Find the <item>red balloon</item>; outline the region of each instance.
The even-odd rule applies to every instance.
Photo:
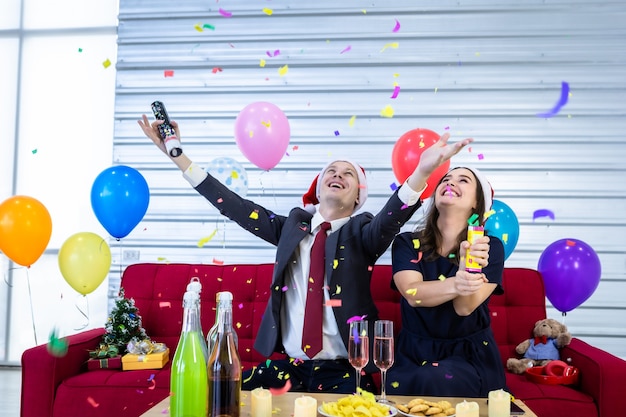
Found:
[[[427,129],[418,128],[408,131],[400,137],[394,146],[392,153],[392,168],[397,180],[402,184],[411,175],[417,166],[421,155],[423,151],[437,142],[440,137],[437,133]],[[427,180],[428,186],[422,194],[421,198],[426,199],[433,193],[440,179],[448,172],[450,165],[450,161],[448,160],[438,167]]]

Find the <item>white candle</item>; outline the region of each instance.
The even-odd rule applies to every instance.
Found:
[[[294,417],[317,417],[317,401],[315,398],[308,396],[302,396],[295,399],[294,410]]]
[[[455,417],[479,417],[479,406],[477,402],[471,402],[463,401],[462,403],[458,403],[455,410],[456,412]]]
[[[488,417],[510,417],[510,408],[511,398],[509,393],[501,389],[500,390],[490,391],[488,398]]]
[[[266,389],[260,388],[256,388],[251,391],[251,417],[271,417],[272,413],[272,396],[270,391]]]

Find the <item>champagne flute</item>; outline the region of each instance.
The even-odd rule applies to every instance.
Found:
[[[394,364],[394,344],[393,321],[389,320],[376,320],[374,328],[374,358],[373,356],[374,363],[381,371],[381,395],[378,401],[385,403],[389,401],[386,398],[386,372]]]
[[[350,330],[348,348],[349,363],[356,369],[356,392],[358,393],[360,387],[361,377],[361,371],[369,361],[369,348],[368,325],[367,320],[359,320],[350,322]]]

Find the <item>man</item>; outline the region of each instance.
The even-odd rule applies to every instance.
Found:
[[[244,373],[242,388],[248,390],[257,387],[283,387],[288,374],[292,391],[302,391],[352,393],[355,387],[354,371],[347,359],[349,319],[356,316],[368,318],[370,327],[379,316],[370,292],[371,268],[388,247],[402,226],[421,204],[419,197],[425,188],[427,179],[436,168],[473,141],[469,138],[453,145],[447,145],[449,134],[444,134],[439,141],[424,151],[415,170],[402,186],[394,192],[376,217],[369,212],[354,214],[364,204],[367,197],[366,176],[360,166],[348,160],[335,160],[322,169],[303,198],[306,208],[293,208],[287,216],[277,214],[239,196],[192,162],[184,152],[174,158],[168,154],[157,128],[162,121],[150,122],[145,114],[138,122],[146,135],[175,163],[192,186],[224,215],[255,235],[276,246],[277,250],[270,296],[254,345],[258,352],[268,357],[274,352],[285,352],[286,359],[263,364]],[[311,256],[319,232],[327,222],[329,226],[320,261],[321,279],[313,279],[317,256]],[[315,294],[320,293],[320,301],[315,302],[310,313],[307,299],[311,300]],[[178,124],[171,122],[179,138]],[[361,381],[367,386],[368,377]],[[319,314],[319,320],[311,318]]]

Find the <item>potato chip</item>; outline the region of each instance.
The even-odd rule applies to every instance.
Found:
[[[390,408],[386,405],[377,403],[373,395],[370,396],[366,395],[354,394],[342,397],[335,402],[322,402],[322,409],[326,414],[337,417],[384,417],[390,415]]]

